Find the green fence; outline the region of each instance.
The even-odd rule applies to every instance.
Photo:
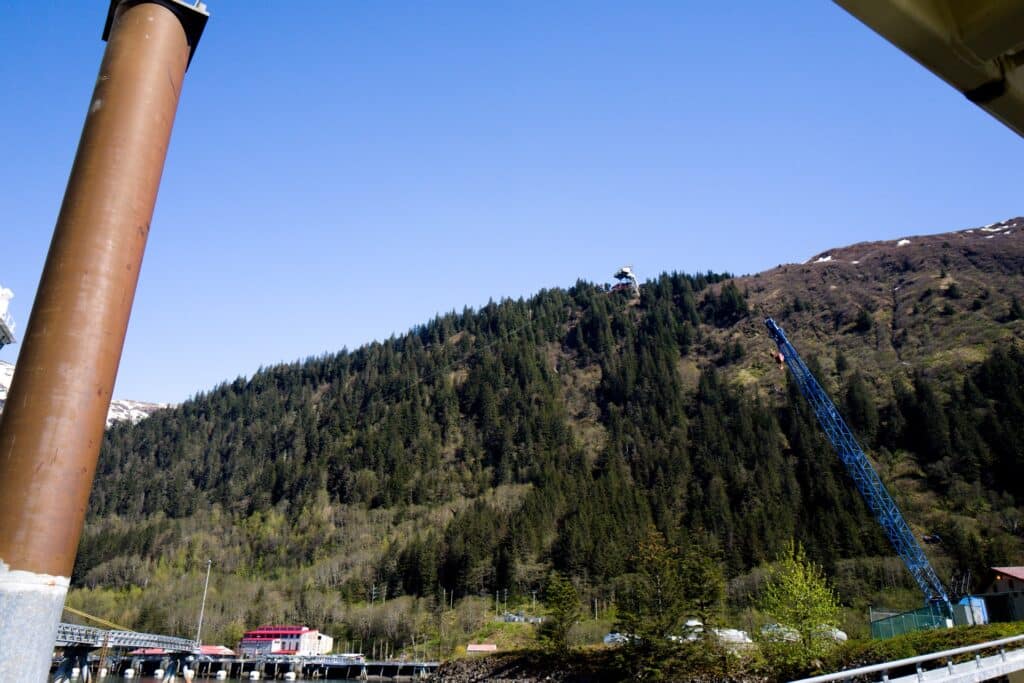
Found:
[[[873,638],[885,639],[915,631],[946,627],[948,615],[944,607],[937,605],[929,605],[920,609],[896,614],[871,611],[871,634]]]

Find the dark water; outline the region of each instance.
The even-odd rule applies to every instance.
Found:
[[[138,683],[163,683],[163,679],[148,677],[138,677],[131,679],[125,679],[119,675],[108,675],[106,678],[102,679],[103,683],[121,683],[127,681],[134,681]],[[316,679],[317,683],[361,683],[353,679]],[[208,681],[215,681],[213,677],[207,678],[203,678],[197,677],[192,679],[192,683],[204,683]],[[180,675],[174,679],[175,683],[182,683],[186,680]],[[249,682],[247,677],[243,679],[226,679],[228,682],[233,681],[244,681]],[[274,679],[268,678],[261,678],[261,682],[266,681],[274,683]],[[309,683],[313,679],[297,679],[304,682]],[[93,678],[90,683],[97,683],[100,679]]]
[[[102,679],[94,677],[90,679],[90,683],[123,683],[127,681],[132,681],[138,683],[164,683],[163,679],[150,677],[137,677],[130,679],[124,679],[122,675],[111,674]],[[354,679],[316,679],[316,683],[362,683]],[[203,677],[197,677],[192,679],[192,683],[205,683],[208,681],[212,682],[216,680],[212,677],[207,678]],[[174,679],[175,683],[182,683],[186,680],[180,675]],[[243,679],[226,679],[228,682],[233,681],[237,682],[242,681],[249,682],[247,677]],[[261,682],[268,681],[271,683],[275,683],[273,679],[269,678],[261,678]],[[314,679],[297,679],[300,681],[305,681],[308,683]],[[82,678],[77,678],[77,683],[82,683]]]

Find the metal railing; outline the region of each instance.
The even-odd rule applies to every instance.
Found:
[[[877,639],[886,639],[911,632],[945,627],[949,616],[943,605],[932,603],[921,608],[905,612],[892,614],[886,617],[873,619],[870,624],[871,636]]]
[[[947,660],[941,664],[949,668],[951,664],[952,658],[961,655],[990,649],[997,648],[1004,659],[1006,646],[1013,643],[1024,645],[1024,634],[992,641],[926,654],[838,672],[802,679],[792,683],[826,683],[845,680],[874,673],[883,672],[882,681],[888,681],[887,671],[909,666],[915,666],[919,677],[923,673],[921,664],[938,660]]]
[[[197,643],[191,639],[154,634],[115,630],[107,630],[74,624],[62,623],[58,626],[56,645],[60,647],[75,646],[92,646],[98,648],[105,646],[113,648],[161,648],[169,652],[194,652],[198,650]]]

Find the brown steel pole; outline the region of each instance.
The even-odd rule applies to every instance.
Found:
[[[0,681],[27,683],[45,680],[78,545],[155,201],[185,72],[207,17],[204,5],[171,0],[113,0],[103,36],[108,42],[3,414],[0,420]]]

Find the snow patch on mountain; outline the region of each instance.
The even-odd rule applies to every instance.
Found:
[[[1013,228],[1017,228],[1024,227],[1024,218],[1018,217],[998,222],[992,223],[978,229],[981,232],[990,234],[985,236],[986,239],[995,235],[1010,235]],[[974,229],[963,231],[967,233],[973,233]]]
[[[154,403],[120,399],[113,399],[108,410],[106,422],[107,429],[115,423],[129,421],[134,425],[149,416],[157,410],[168,407],[170,404]],[[0,360],[0,413],[2,411],[14,373],[15,365]]]
[[[168,407],[168,404],[159,404],[121,399],[112,400],[109,408],[106,422],[108,427],[117,422],[130,421],[133,425],[148,417],[157,410]]]

